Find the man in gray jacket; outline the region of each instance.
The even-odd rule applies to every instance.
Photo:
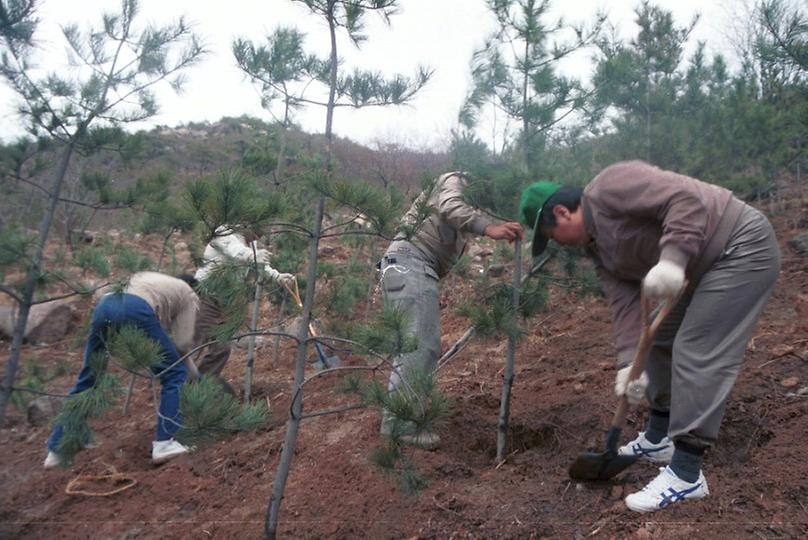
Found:
[[[635,440],[619,449],[621,454],[634,454],[652,462],[668,464],[642,491],[628,495],[624,501],[632,511],[651,512],[683,500],[702,498],[710,494],[702,470],[703,453],[715,443],[728,396],[739,373],[748,340],[765,304],[773,290],[780,268],[780,252],[771,226],[762,213],[740,201],[726,189],[638,161],[613,164],[595,177],[585,189],[559,186],[545,181],[530,185],[523,193],[520,218],[534,229],[533,255],[542,252],[550,238],[563,245],[586,246],[594,260],[612,311],[618,359],[615,392],[636,406],[646,396],[652,406],[646,428]],[[650,298],[662,298],[678,292],[687,279],[688,288],[660,328],[650,353],[645,373],[635,381],[626,381],[639,336],[641,324],[640,291]]]
[[[409,332],[418,337],[418,350],[401,355],[394,360],[394,369],[390,377],[388,388],[394,392],[403,382],[420,374],[431,374],[436,367],[440,352],[440,317],[438,281],[449,272],[464,251],[467,243],[473,235],[511,241],[522,237],[522,227],[517,221],[495,224],[493,220],[466,202],[462,196],[468,182],[461,172],[449,172],[437,178],[433,187],[419,195],[402,219],[402,226],[416,229],[408,241],[401,233],[390,244],[380,264],[382,289],[386,300],[407,315]],[[430,449],[436,448],[441,440],[435,432],[423,432],[417,435],[406,435],[402,438],[407,443]],[[381,432],[388,435],[391,430],[392,418],[385,412],[382,421]],[[426,218],[418,224],[423,207],[432,210]]]

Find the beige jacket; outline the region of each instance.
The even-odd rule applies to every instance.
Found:
[[[145,300],[154,311],[161,325],[171,338],[180,355],[187,353],[193,346],[194,331],[199,299],[190,286],[182,280],[163,274],[155,272],[139,272],[132,276],[124,292],[135,295]]]
[[[594,241],[590,249],[612,310],[619,366],[627,365],[632,359],[640,334],[640,283],[650,269],[661,259],[674,262],[686,269],[686,276],[693,288],[704,273],[720,255],[744,206],[729,190],[683,175],[663,170],[642,161],[628,161],[615,164],[605,169],[590,182],[583,192],[582,205],[585,228]]]
[[[432,264],[439,277],[446,275],[462,254],[468,241],[472,235],[483,236],[486,226],[495,222],[464,200],[462,196],[467,183],[461,172],[452,172],[441,175],[436,181],[434,187],[430,192],[423,192],[418,196],[402,219],[402,224],[415,225],[419,206],[425,203],[433,211],[429,217],[425,219],[409,242],[419,250],[427,261]],[[406,249],[408,243],[400,236],[390,244],[387,253],[395,253]]]

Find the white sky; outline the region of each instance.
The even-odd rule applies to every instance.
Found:
[[[410,105],[396,108],[340,109],[335,113],[335,133],[365,144],[385,140],[420,148],[444,146],[470,84],[469,66],[471,55],[495,26],[483,0],[401,0],[399,13],[392,18],[392,26],[385,26],[374,13],[367,18],[367,40],[359,51],[344,38],[337,45],[346,68],[359,67],[393,73],[414,74],[420,64],[436,69],[433,78]],[[261,107],[258,92],[235,66],[230,46],[235,37],[262,40],[278,26],[294,26],[306,33],[305,49],[322,57],[328,55],[328,28],[303,5],[284,0],[141,0],[139,22],[165,23],[185,15],[212,51],[204,62],[187,72],[189,80],[181,97],[164,88],[158,95],[160,114],[142,128],[158,125],[172,126],[193,121],[216,121],[224,116],[250,115],[271,121],[271,115]],[[66,64],[65,47],[58,25],[77,23],[82,30],[89,24],[98,27],[101,13],[119,11],[119,0],[43,0],[39,15],[42,22],[37,37],[44,50],[39,63],[54,70]],[[692,50],[698,40],[707,41],[708,52],[733,56],[725,35],[744,10],[745,0],[655,0],[655,4],[673,12],[678,25],[686,25],[697,12],[702,16],[688,43]],[[633,11],[640,0],[554,0],[555,13],[572,22],[590,22],[598,8],[604,9],[625,38],[636,34]],[[15,95],[0,83],[0,139],[6,142],[22,134],[21,122],[14,112]],[[309,132],[324,132],[325,114],[322,107],[311,107],[298,113],[296,120]],[[590,51],[567,62],[561,69],[570,74],[585,76],[591,72]],[[484,126],[480,132],[484,139],[492,127]]]

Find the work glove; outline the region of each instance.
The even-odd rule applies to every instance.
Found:
[[[660,298],[672,296],[679,292],[684,283],[685,276],[684,269],[677,264],[667,260],[660,260],[647,274],[642,282],[643,291],[648,298]]]
[[[632,366],[630,365],[618,370],[615,381],[615,393],[618,397],[625,394],[628,402],[631,406],[636,406],[644,399],[646,390],[648,385],[648,378],[644,370],[639,378],[628,383],[628,376]]]
[[[257,249],[256,252],[256,259],[258,264],[267,265],[270,263],[270,257],[271,255],[269,251],[265,249]]]
[[[279,273],[277,277],[276,276],[276,281],[281,285],[288,288],[293,288],[295,281],[295,275],[288,273]]]

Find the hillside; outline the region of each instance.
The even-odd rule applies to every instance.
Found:
[[[730,402],[717,446],[704,464],[712,496],[650,516],[627,511],[621,497],[641,487],[655,472],[653,466],[638,464],[610,483],[586,484],[570,481],[565,470],[579,451],[600,448],[615,402],[612,392],[612,349],[608,307],[599,299],[578,299],[559,289],[551,290],[550,310],[530,321],[518,348],[511,414],[510,453],[504,464],[495,468],[496,428],[506,343],[477,339],[440,372],[439,385],[455,404],[442,430],[443,445],[437,452],[413,451],[414,460],[430,484],[417,496],[403,495],[393,480],[368,463],[377,441],[378,412],[363,410],[304,421],[281,515],[280,533],[283,537],[354,538],[542,537],[563,538],[805,538],[808,534],[808,438],[808,259],[799,257],[786,243],[808,229],[808,190],[796,185],[772,219],[784,257],[779,283],[748,348],[745,364]],[[277,364],[273,364],[270,345],[259,349],[253,394],[269,404],[274,417],[268,430],[235,436],[159,467],[151,466],[147,449],[152,437],[153,412],[148,389],[139,383],[128,416],[118,407],[96,423],[100,446],[80,453],[72,470],[45,471],[41,467],[48,427],[30,427],[22,413],[12,408],[0,451],[0,536],[7,538],[260,538],[274,471],[279,457],[290,396],[294,350],[286,345]],[[67,391],[80,361],[80,330],[60,343],[26,347],[23,356],[48,369],[67,361],[68,372],[47,384],[55,392]],[[469,323],[455,314],[454,308],[471,290],[471,282],[453,275],[442,284],[441,317],[444,350],[463,334]],[[113,469],[138,481],[132,489],[107,497],[70,496],[63,490],[79,474],[103,474]],[[334,380],[326,378],[314,384],[306,397],[305,410],[318,410],[350,403],[350,398],[334,392]],[[339,264],[358,254],[331,238],[321,250],[326,261]],[[245,352],[237,348],[224,374],[238,388],[243,378]],[[159,252],[159,239],[146,237],[137,245],[145,252]],[[265,306],[259,325],[272,326],[276,314]],[[624,439],[638,428],[641,412],[632,413]],[[92,306],[86,300],[78,304],[81,325]],[[339,352],[347,366],[363,360]],[[8,344],[3,342],[0,357],[7,358]]]
[[[267,184],[273,184],[279,146],[279,127],[254,118],[244,116],[236,118],[224,118],[214,123],[193,123],[175,128],[161,127],[130,134],[115,131],[96,137],[106,142],[88,152],[69,170],[62,197],[94,205],[99,201],[98,195],[88,188],[83,179],[99,176],[108,179],[110,190],[124,190],[131,187],[139,180],[145,180],[161,174],[168,176],[172,193],[178,191],[188,181],[217,175],[224,171],[240,168]],[[448,169],[452,160],[447,153],[429,149],[415,150],[393,143],[380,143],[370,148],[344,138],[334,137],[335,176],[354,181],[363,181],[378,187],[392,186],[411,196],[419,189],[423,179]],[[324,136],[293,128],[288,131],[284,164],[285,176],[293,178],[316,163],[324,149]],[[39,191],[29,184],[10,179],[3,183],[0,201],[0,223],[21,224],[34,228],[39,224],[32,220],[33,212],[20,212],[20,208],[38,204]],[[112,226],[125,228],[137,224],[139,217],[124,210],[97,210],[62,204],[57,212],[56,228],[89,222],[89,229]],[[45,188],[51,185],[56,153],[46,148],[34,158],[33,145],[29,149],[31,156],[22,169],[28,175],[35,171],[31,180]],[[12,149],[11,145],[0,152],[0,161]]]

